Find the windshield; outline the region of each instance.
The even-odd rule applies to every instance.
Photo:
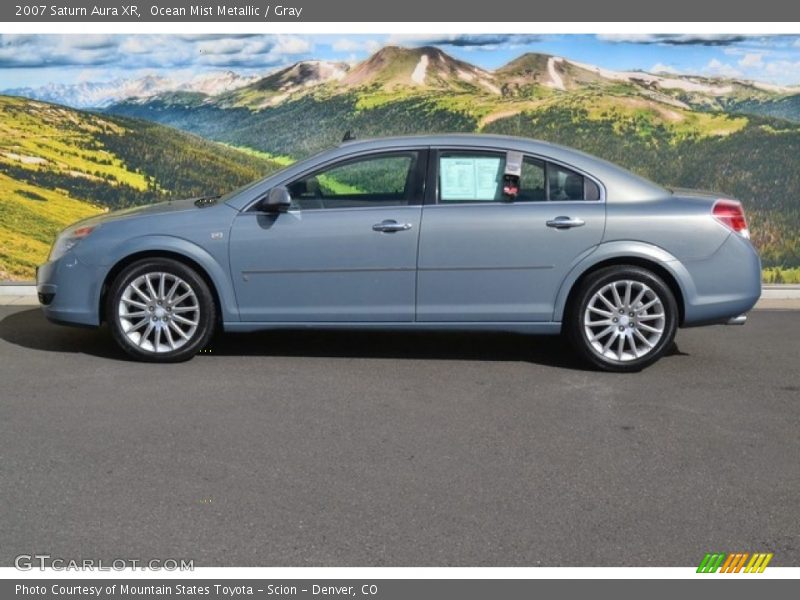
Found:
[[[279,170],[269,174],[264,177],[257,179],[237,188],[234,189],[220,196],[219,197],[219,201],[223,203],[232,198],[247,190],[252,188],[259,184],[265,179],[272,176],[277,173],[278,173],[284,169],[279,169]]]
[[[312,160],[325,153],[331,151],[328,149],[313,154],[307,157],[302,158],[283,165],[279,168],[265,175],[264,176],[232,190],[220,196],[219,198],[221,202],[225,202],[242,193],[259,185],[267,179],[275,176],[290,168],[294,167],[303,162]]]

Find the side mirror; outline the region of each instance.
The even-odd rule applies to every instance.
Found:
[[[291,196],[286,186],[278,186],[271,189],[267,197],[262,200],[260,204],[260,209],[265,212],[272,213],[284,213],[288,211],[291,205]]]

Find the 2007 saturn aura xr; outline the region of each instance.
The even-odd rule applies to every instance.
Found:
[[[136,359],[167,362],[189,359],[207,344],[215,328],[236,332],[280,328],[345,328],[455,330],[500,330],[536,334],[567,334],[577,351],[594,366],[611,371],[634,371],[653,363],[668,350],[679,326],[743,322],[760,295],[760,261],[750,241],[741,203],[709,194],[666,189],[600,159],[568,148],[520,138],[480,135],[447,135],[350,141],[223,196],[168,202],[110,213],[79,222],[61,233],[37,275],[38,294],[46,316],[56,322],[95,326],[107,321],[115,341]]]

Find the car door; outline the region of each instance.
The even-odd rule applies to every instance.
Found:
[[[242,320],[262,322],[400,322],[414,320],[417,248],[427,160],[427,149],[406,149],[389,152],[374,152],[344,159],[286,182],[293,202],[288,212],[276,215],[252,210],[244,211],[234,220],[230,237],[231,270]]]
[[[463,149],[441,149],[431,155],[437,192],[428,195],[431,201],[424,206],[418,265],[417,321],[479,321],[552,321],[555,298],[562,281],[580,256],[600,243],[604,230],[605,210],[601,187],[589,176],[539,157],[524,156],[518,194],[514,200],[504,195],[506,152]]]

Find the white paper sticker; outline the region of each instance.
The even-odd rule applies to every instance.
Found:
[[[503,159],[499,157],[441,157],[440,162],[440,193],[442,201],[490,201],[499,199]]]

